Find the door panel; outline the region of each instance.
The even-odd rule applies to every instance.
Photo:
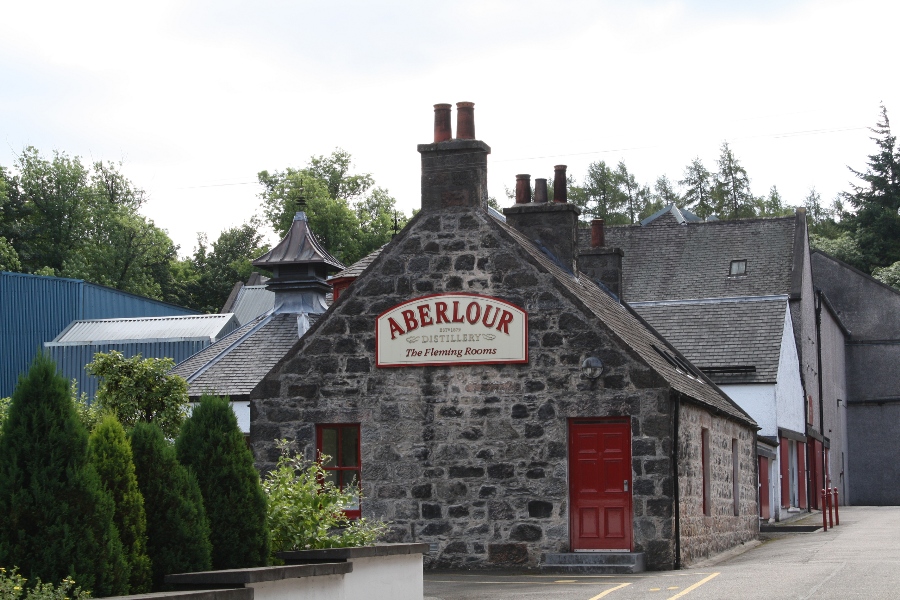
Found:
[[[616,421],[570,422],[569,451],[572,550],[617,550],[630,551],[632,547],[632,524],[633,520],[631,488],[631,426],[628,419],[617,419]]]

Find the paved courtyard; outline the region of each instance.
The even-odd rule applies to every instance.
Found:
[[[425,600],[517,599],[590,600],[624,600],[642,598],[701,600],[742,598],[787,599],[900,599],[900,507],[842,507],[840,513],[841,525],[826,532],[765,534],[761,543],[744,552],[717,562],[679,571],[642,573],[638,575],[574,576],[508,572],[461,572],[425,571]]]

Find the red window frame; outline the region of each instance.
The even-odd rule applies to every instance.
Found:
[[[342,489],[352,481],[361,483],[360,423],[328,423],[316,425],[316,439],[317,457],[326,454],[332,458],[328,463],[322,463],[323,468],[335,484]],[[361,514],[358,504],[356,509],[349,509],[345,511],[346,515],[352,519],[360,518]],[[333,445],[325,439],[327,431],[334,431],[335,435]],[[355,435],[355,444],[346,437]],[[355,456],[348,456],[348,451],[351,453],[355,451]],[[346,445],[345,440],[351,442]]]

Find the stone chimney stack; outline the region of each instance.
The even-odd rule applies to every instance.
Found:
[[[612,292],[617,298],[621,299],[622,289],[622,261],[624,253],[621,249],[606,247],[605,240],[604,219],[594,219],[591,224],[591,248],[581,250],[578,259],[578,267],[581,272],[587,275],[593,280],[602,284]]]
[[[508,225],[512,226],[552,255],[568,271],[574,273],[578,257],[577,238],[578,217],[581,209],[567,202],[566,165],[557,165],[555,169],[553,188],[553,202],[547,202],[547,179],[535,179],[534,201],[532,203],[530,185],[527,194],[519,192],[520,185],[525,181],[530,182],[530,175],[517,175],[517,184],[516,205],[503,209]]]
[[[490,147],[482,141],[475,139],[474,102],[458,102],[457,107],[457,136],[453,140],[450,124],[450,104],[435,104],[434,143],[418,145],[422,163],[421,188],[422,200],[421,209],[427,211],[458,207],[487,209],[487,156],[491,151]]]

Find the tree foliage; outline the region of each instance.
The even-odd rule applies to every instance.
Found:
[[[45,583],[39,578],[30,583],[18,571],[15,566],[9,571],[0,566],[0,599],[7,600],[87,600],[91,597],[89,592],[74,584],[77,584],[72,578],[66,577],[56,586],[50,582]]]
[[[26,376],[21,378],[13,394],[8,416],[0,434],[0,517],[0,564],[18,565],[29,580],[59,581],[70,576],[98,596],[127,594],[129,570],[114,520],[114,502],[104,490],[96,470],[89,460],[88,435],[76,416],[69,390],[69,382],[58,375],[54,362],[39,352]]]
[[[714,177],[712,192],[713,205],[719,218],[731,219],[751,217],[755,216],[754,207],[754,198],[751,193],[748,175],[746,171],[735,156],[727,142],[722,143],[720,157],[718,161],[718,170]]]
[[[370,522],[363,518],[351,522],[344,511],[358,502],[361,493],[358,488],[347,487],[343,491],[327,478],[321,462],[327,462],[327,457],[320,456],[318,461],[307,461],[291,451],[287,440],[282,440],[278,443],[281,454],[275,468],[266,475],[263,485],[267,498],[267,522],[272,538],[272,554],[282,551],[369,545],[374,544],[387,527],[383,522]]]
[[[288,168],[283,171],[261,171],[257,177],[264,189],[261,195],[265,217],[280,236],[286,234],[297,211],[304,210],[307,214],[309,225],[329,252],[346,264],[351,264],[388,242],[394,230],[405,225],[408,217],[397,211],[395,199],[383,188],[374,187],[374,179],[370,173],[352,174],[352,159],[350,153],[337,148],[329,155],[312,156],[304,168]]]
[[[204,395],[194,409],[192,415],[184,424],[175,444],[178,460],[196,474],[211,527],[212,563],[214,569],[245,568],[265,565],[269,555],[270,542],[266,522],[266,499],[253,463],[253,457],[238,426],[237,419],[227,399]]]
[[[105,490],[112,497],[115,509],[113,519],[119,534],[129,571],[129,590],[131,594],[150,592],[151,578],[151,564],[146,549],[146,519],[143,499],[138,487],[132,452],[123,427],[113,415],[107,415],[90,434],[89,447],[91,461],[96,469]]]
[[[162,300],[171,284],[170,263],[176,258],[177,248],[163,231],[137,211],[147,199],[145,193],[134,186],[120,171],[121,166],[99,161],[88,167],[80,159],[55,151],[50,159],[45,157],[35,148],[27,146],[16,160],[16,174],[12,175],[0,168],[0,234],[4,236],[17,252],[21,270],[30,273],[47,273],[78,278]]]
[[[850,215],[846,225],[854,234],[862,252],[866,271],[870,272],[877,267],[887,267],[900,259],[900,151],[896,144],[896,137],[892,133],[886,109],[882,104],[880,120],[871,130],[875,135],[872,139],[876,145],[876,152],[868,157],[868,164],[865,171],[850,170],[863,184],[852,184],[852,191],[844,195],[855,211]]]
[[[198,245],[187,267],[192,273],[186,274],[190,281],[186,287],[187,296],[184,300],[184,304],[207,313],[217,313],[222,307],[237,281],[246,281],[254,268],[250,262],[269,250],[260,231],[261,227],[259,220],[254,218],[247,223],[222,231],[216,241],[209,246],[205,234],[198,235]]]
[[[88,372],[100,378],[95,400],[101,408],[110,412],[126,427],[131,428],[138,422],[155,422],[170,440],[176,436],[187,415],[188,398],[186,381],[182,377],[168,373],[175,366],[171,358],[143,358],[139,355],[127,358],[115,349],[107,353],[96,353],[93,361],[86,366]]]
[[[173,446],[165,440],[162,430],[154,423],[139,422],[131,430],[129,436],[132,448],[138,487],[144,499],[147,525],[147,550],[152,566],[152,589],[157,592],[165,588],[164,575],[174,573],[209,570],[211,566],[210,528],[197,480],[193,473],[179,463]]]
[[[714,214],[715,210],[712,193],[713,187],[713,180],[712,175],[706,168],[698,156],[685,168],[683,178],[678,183],[685,187],[684,198],[685,206],[700,217],[705,219]]]

